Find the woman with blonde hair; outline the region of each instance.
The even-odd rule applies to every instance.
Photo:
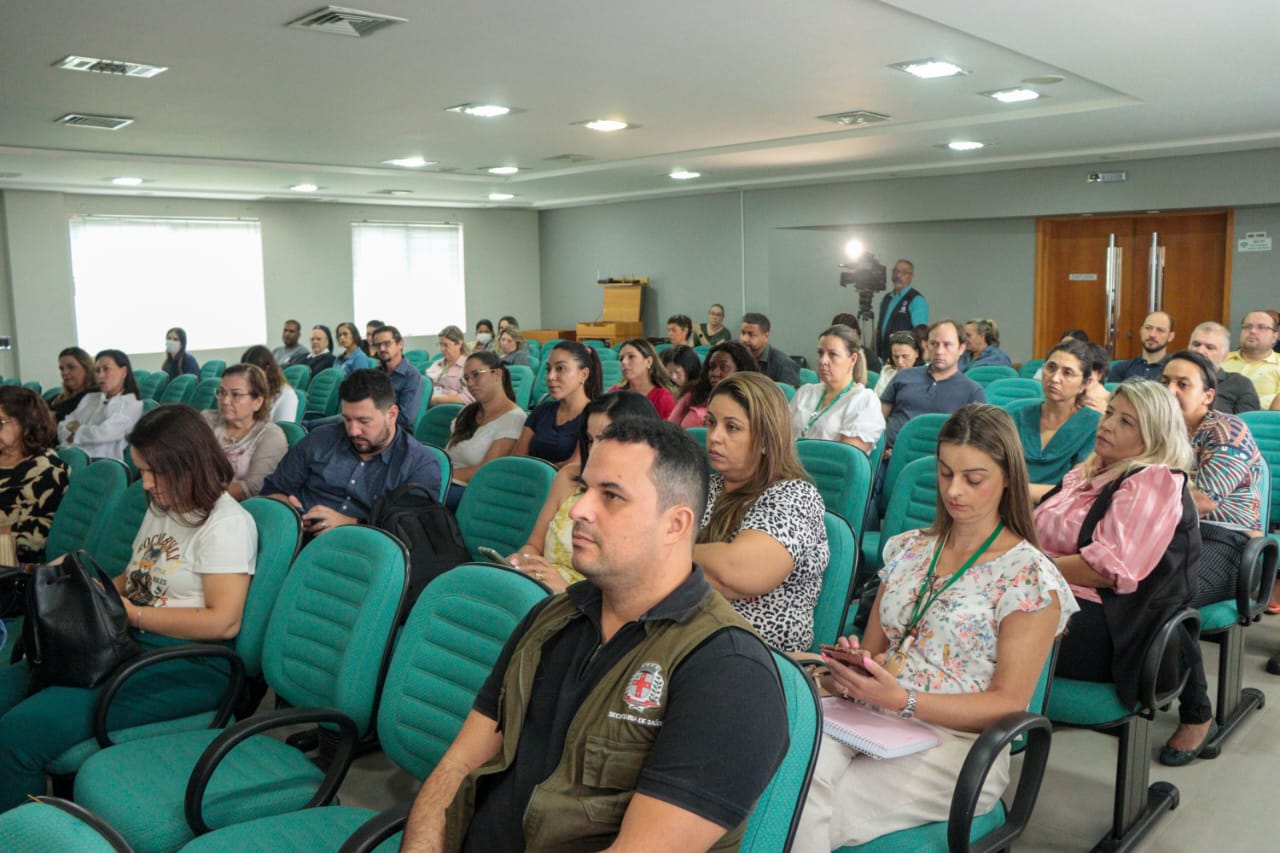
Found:
[[[824,737],[793,850],[811,853],[862,844],[887,833],[947,818],[956,779],[978,732],[1008,713],[1026,710],[1053,644],[1077,606],[1060,572],[1038,546],[1022,446],[1009,415],[995,406],[969,403],[956,411],[939,431],[935,520],[928,529],[908,531],[887,541],[879,591],[864,636],[837,640],[849,652],[824,655],[831,673],[820,681],[827,694],[864,703],[923,723],[939,735],[938,747],[887,761],[871,761],[829,737]],[[975,813],[984,814],[994,806],[1009,779],[1007,752],[987,776]],[[866,656],[853,663],[854,650]]]
[[[498,338],[498,349],[503,364],[508,366],[517,365],[532,367],[531,355],[519,327],[512,325],[508,325],[500,331]]]
[[[97,389],[93,360],[87,351],[77,346],[62,349],[58,357],[58,366],[62,384],[60,391],[49,403],[57,423],[61,423],[79,404],[85,395]]]
[[[266,477],[272,473],[288,450],[287,440],[281,428],[270,420],[271,403],[269,382],[263,370],[251,364],[240,363],[226,368],[216,392],[217,409],[200,412],[209,425],[232,466],[234,474],[226,492],[237,501],[243,501],[260,493]]]
[[[432,381],[434,386],[430,404],[454,403],[469,404],[475,401],[467,387],[463,378],[468,350],[462,330],[458,326],[450,325],[443,328],[438,335],[438,342],[442,357],[430,365],[424,374]]]
[[[658,412],[659,416],[664,419],[670,415],[675,406],[672,381],[654,346],[642,337],[626,341],[621,347],[619,353],[623,381],[608,391],[631,390],[646,396]]]
[[[713,474],[694,556],[707,578],[757,630],[767,643],[789,653],[808,649],[813,640],[813,616],[829,554],[824,522],[825,505],[797,457],[785,396],[775,382],[762,373],[737,373],[721,381],[711,393],[706,415],[707,449]]]
[[[812,438],[839,441],[853,446],[867,454],[874,448],[885,428],[885,421],[878,398],[865,386],[867,371],[859,340],[854,329],[839,323],[827,329],[819,336],[817,352],[818,383],[801,386],[789,404],[793,429],[797,438]]]
[[[1148,640],[1160,625],[1194,599],[1201,541],[1196,507],[1187,484],[1195,460],[1182,413],[1174,399],[1159,382],[1133,378],[1117,387],[1097,428],[1094,453],[1065,475],[1060,488],[1048,493],[1034,512],[1041,544],[1069,582],[1082,608],[1071,631],[1061,642],[1055,673],[1067,678],[1114,684],[1123,704],[1134,705],[1137,700],[1139,669]],[[1194,759],[1212,735],[1212,709],[1202,684],[1190,692],[1204,697],[1202,702],[1181,702],[1179,726],[1165,749],[1180,764]],[[1184,634],[1181,639],[1182,668],[1204,679],[1198,641]]]

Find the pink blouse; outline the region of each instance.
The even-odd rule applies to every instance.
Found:
[[[1114,495],[1110,507],[1095,527],[1092,542],[1081,549],[1077,548],[1078,537],[1087,514],[1102,490],[1114,477],[1103,475],[1084,483],[1079,468],[1072,469],[1064,478],[1061,491],[1041,503],[1035,510],[1034,517],[1041,548],[1053,558],[1079,554],[1093,570],[1114,582],[1115,591],[1120,594],[1131,593],[1154,568],[1171,541],[1181,516],[1183,480],[1166,466],[1154,465],[1140,471],[1124,481]],[[1070,584],[1077,598],[1100,603],[1102,599],[1096,589]]]
[[[675,407],[666,419],[684,428],[704,426],[707,409],[706,405],[695,406],[691,404],[691,394],[683,394],[675,403]]]
[[[426,374],[434,384],[433,396],[442,395],[459,396],[464,405],[474,402],[474,398],[467,388],[463,378],[467,356],[464,354],[445,369],[443,359],[438,360],[429,367]]]

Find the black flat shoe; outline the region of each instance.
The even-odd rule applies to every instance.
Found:
[[[1185,766],[1198,758],[1209,742],[1218,732],[1219,728],[1215,720],[1210,726],[1205,736],[1197,747],[1192,750],[1178,750],[1166,745],[1160,751],[1158,760],[1162,765],[1171,766]]]
[[[1280,675],[1280,652],[1276,652],[1266,663],[1265,668],[1268,673],[1274,675]]]

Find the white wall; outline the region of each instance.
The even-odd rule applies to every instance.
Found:
[[[816,334],[836,310],[852,310],[857,300],[836,283],[843,241],[861,235],[886,265],[905,255],[917,263],[916,285],[929,297],[933,316],[993,316],[1002,325],[1002,345],[1017,360],[1030,358],[1034,292],[1035,219],[1042,216],[1127,211],[1235,208],[1237,236],[1263,229],[1277,239],[1277,252],[1234,255],[1230,314],[1235,319],[1254,306],[1280,307],[1280,148],[1235,153],[931,177],[890,179],[715,194],[542,212],[540,220],[544,315],[560,323],[583,319],[595,268],[654,276],[656,285],[645,314],[648,334],[662,334],[664,317],[679,310],[701,319],[708,302],[724,302],[731,326],[742,310],[762,310],[774,320],[774,342],[791,353],[809,354]],[[1129,172],[1124,184],[1088,184],[1084,176],[1102,168]]]
[[[67,218],[74,213],[159,216],[252,217],[261,220],[268,344],[276,346],[284,319],[295,317],[307,328],[318,322],[332,327],[342,320],[353,320],[362,328],[367,318],[353,317],[350,222],[368,219],[386,221],[446,221],[462,223],[468,326],[480,318],[514,314],[529,328],[541,321],[537,213],[518,210],[435,209],[346,205],[311,202],[238,202],[75,195],[5,191],[0,236],[0,262],[8,255],[0,280],[6,298],[0,300],[0,334],[11,328],[15,347],[11,353],[0,352],[0,373],[41,381],[47,388],[57,383],[56,353],[74,342],[74,306]],[[244,346],[219,350],[203,349],[193,340],[191,352],[200,360],[217,357],[233,363],[248,344],[261,343],[246,332]],[[157,369],[163,360],[160,340],[153,351],[129,354],[139,368]],[[407,339],[408,347],[434,347],[434,337]],[[192,310],[199,310],[199,300],[217,296],[193,293]],[[172,325],[184,325],[182,317],[175,317]],[[378,318],[395,324],[395,316]]]

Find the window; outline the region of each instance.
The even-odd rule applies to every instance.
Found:
[[[177,326],[186,329],[189,349],[236,348],[266,340],[265,306],[260,225],[258,221],[97,216],[76,216],[70,222],[77,342],[91,353],[108,348],[147,353],[163,350],[166,329]]]
[[[462,226],[447,224],[392,223],[361,222],[352,224],[353,288],[355,316],[359,325],[375,318],[396,326],[403,335],[435,335],[446,325],[465,326],[465,291],[462,256]]]

